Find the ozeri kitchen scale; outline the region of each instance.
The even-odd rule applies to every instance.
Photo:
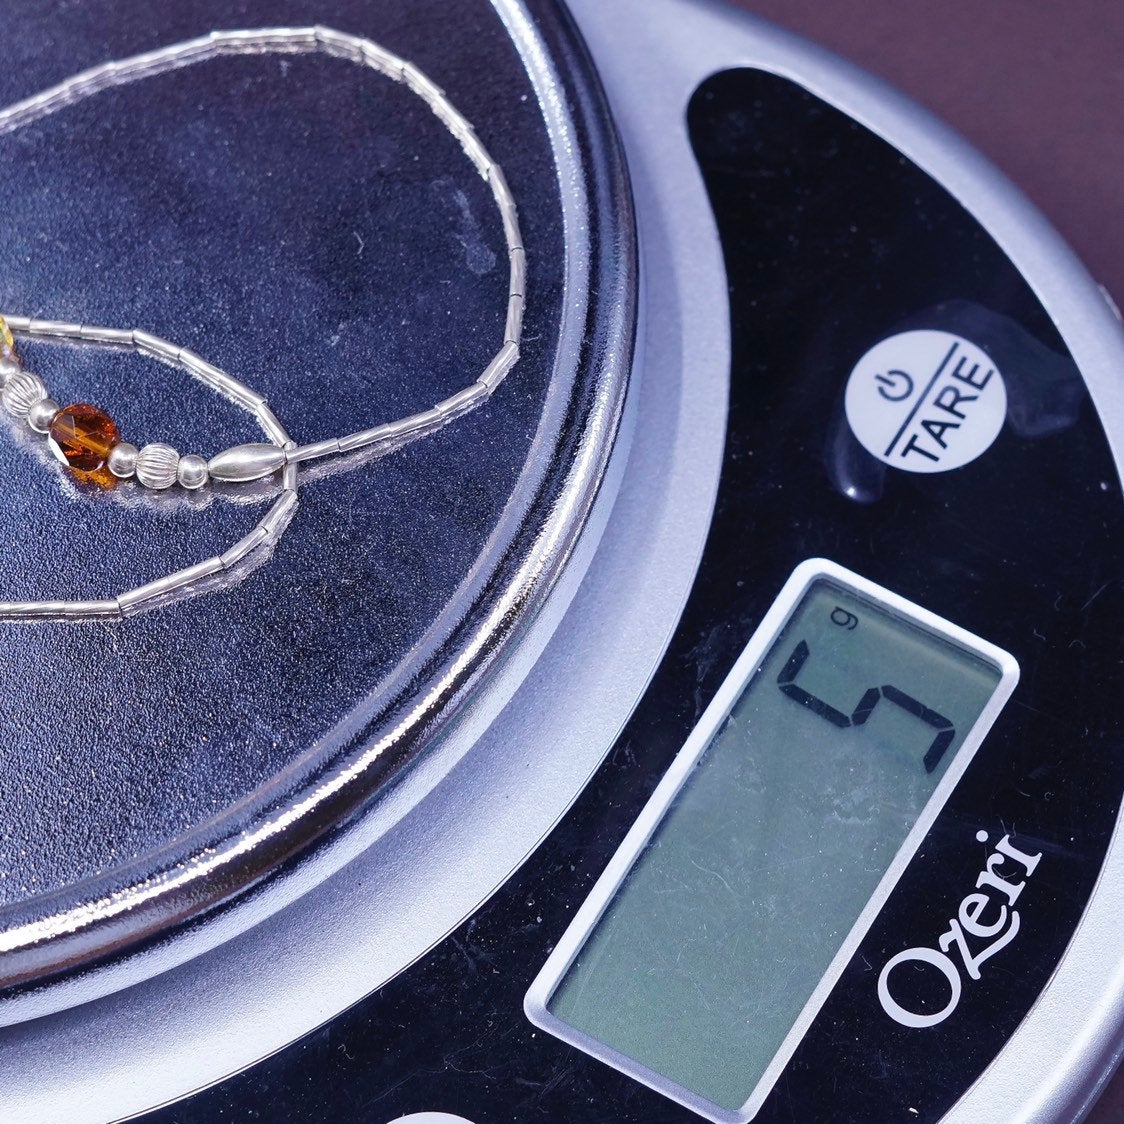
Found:
[[[0,99],[8,106],[86,69],[228,28],[327,26],[380,43],[432,76],[502,164],[519,207],[529,268],[522,358],[484,407],[344,474],[303,469],[298,510],[268,564],[195,597],[115,621],[4,623],[0,1117],[6,1124],[121,1119],[612,1124],[764,1121],[1075,1121],[1089,1108],[1118,1057],[1124,1020],[1124,848],[1117,822],[1123,788],[1124,332],[1104,295],[1030,206],[972,151],[919,109],[838,59],[733,10],[677,0],[494,0],[271,0],[90,3],[8,5]],[[355,416],[398,417],[460,387],[501,331],[507,280],[499,215],[456,143],[409,89],[328,56],[220,57],[102,90],[0,139],[1,308],[63,322],[140,326],[250,378],[282,415],[343,432]],[[5,597],[94,596],[208,555],[261,517],[255,504],[75,488],[16,430],[0,433]],[[253,425],[199,387],[154,378],[152,357],[41,341],[20,344],[53,389],[77,388],[177,446]]]

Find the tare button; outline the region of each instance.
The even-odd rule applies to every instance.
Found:
[[[441,1112],[420,1112],[397,1118],[388,1124],[472,1124],[472,1122],[463,1117]]]
[[[985,352],[969,341],[952,333],[934,330],[913,330],[890,336],[871,348],[851,371],[845,395],[845,412],[853,433],[867,451],[890,466],[912,472],[931,473],[956,469],[976,459],[991,446],[1002,428],[1008,407],[1004,379]]]

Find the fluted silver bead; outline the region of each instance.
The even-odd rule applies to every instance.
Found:
[[[7,382],[0,397],[6,410],[13,416],[25,421],[32,406],[37,402],[48,397],[47,389],[40,378],[22,369]]]
[[[285,450],[275,445],[258,443],[241,445],[221,452],[209,461],[209,472],[214,479],[229,482],[246,482],[256,480],[272,474],[284,466],[286,459]]]
[[[27,416],[28,423],[33,430],[39,433],[44,434],[48,432],[55,417],[59,412],[61,408],[57,402],[49,398],[43,398],[36,402],[29,410]]]
[[[126,442],[120,442],[111,449],[107,462],[110,471],[116,478],[127,479],[134,474],[139,453],[139,449],[133,444]]]
[[[186,455],[179,459],[177,471],[177,478],[180,485],[186,489],[195,490],[206,484],[209,478],[208,462],[202,457],[197,455]]]
[[[20,363],[13,358],[7,357],[0,357],[0,389],[6,386],[12,377],[21,372],[23,369]]]
[[[143,485],[154,490],[166,489],[176,482],[179,454],[175,449],[165,444],[151,443],[142,448],[138,455],[135,468],[136,479]]]

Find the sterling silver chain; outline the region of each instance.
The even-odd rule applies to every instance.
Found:
[[[231,584],[254,557],[267,559],[289,523],[297,505],[298,463],[371,448],[395,445],[437,428],[484,402],[518,360],[524,310],[526,262],[515,202],[501,168],[490,156],[473,129],[436,84],[413,65],[368,39],[320,26],[315,27],[222,31],[87,70],[37,95],[0,110],[0,137],[105,90],[223,56],[321,53],[358,63],[408,87],[423,100],[458,142],[492,192],[502,220],[509,261],[509,282],[503,342],[481,375],[463,389],[422,412],[343,436],[301,446],[295,444],[262,395],[193,352],[139,329],[119,329],[2,315],[14,336],[89,345],[130,348],[183,371],[248,411],[257,421],[269,443],[238,445],[210,457],[184,456],[161,442],[139,448],[122,441],[113,448],[108,463],[113,475],[157,490],[177,485],[194,490],[215,480],[236,485],[281,473],[281,494],[252,532],[222,554],[107,600],[0,602],[0,620],[116,618]],[[0,362],[0,399],[9,413],[45,434],[60,410],[37,375],[23,369],[14,355]]]

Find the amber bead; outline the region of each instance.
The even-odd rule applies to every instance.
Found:
[[[84,472],[76,470],[71,470],[75,482],[80,485],[85,485],[100,492],[113,490],[122,482],[105,467],[94,472]]]
[[[48,434],[50,450],[60,462],[79,473],[100,474],[106,467],[110,451],[121,439],[116,425],[106,413],[97,407],[86,403],[78,403],[60,410],[51,424]]]

